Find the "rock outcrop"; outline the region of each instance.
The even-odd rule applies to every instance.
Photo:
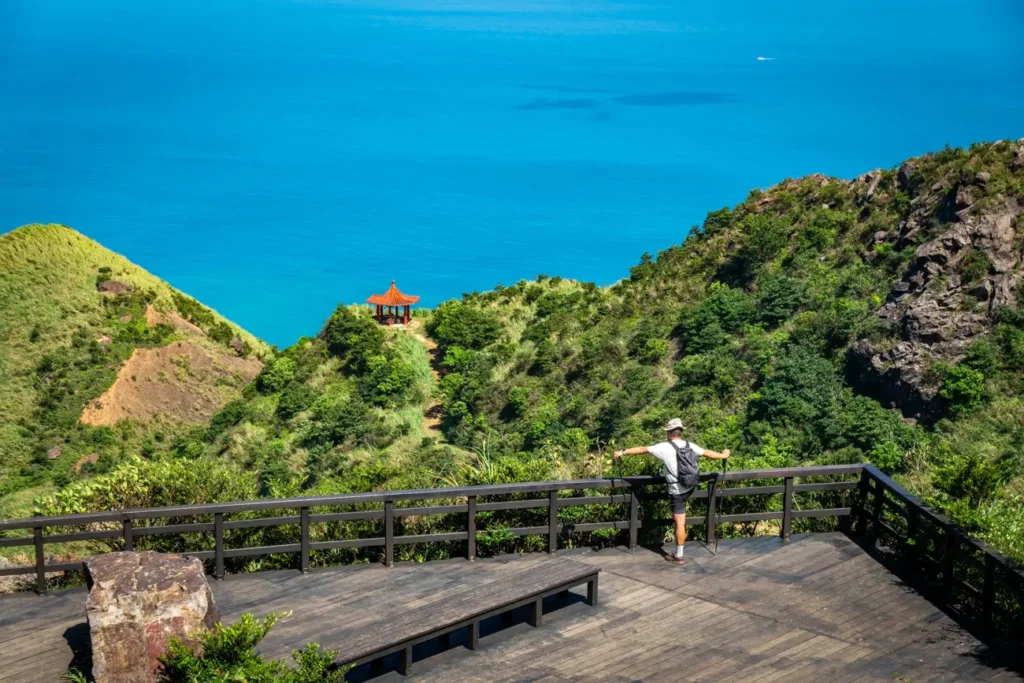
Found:
[[[125,283],[114,280],[105,280],[97,284],[97,290],[100,292],[118,295],[127,293],[131,291],[131,287]]]
[[[156,680],[160,666],[159,657],[165,654],[171,637],[191,643],[190,635],[212,628],[220,618],[200,560],[177,555],[152,552],[119,552],[89,558],[85,561],[87,578],[90,589],[86,609],[92,644],[93,677],[104,683],[150,683]]]
[[[1021,219],[1022,208],[1016,199],[989,194],[985,187],[991,180],[991,174],[982,170],[972,177],[945,178],[927,188],[915,188],[915,169],[909,161],[898,170],[897,185],[911,196],[911,210],[895,236],[883,233],[872,236],[872,243],[893,242],[897,249],[917,244],[914,260],[875,315],[887,322],[899,340],[881,347],[865,339],[855,343],[850,358],[851,380],[910,417],[929,421],[941,416],[945,406],[935,398],[940,388],[938,379],[930,370],[937,361],[954,364],[961,359],[967,346],[990,331],[1002,306],[1016,304],[1015,288],[1021,277],[1022,255],[1021,242],[1016,233],[1016,225]],[[870,178],[864,177],[862,181],[871,193]]]

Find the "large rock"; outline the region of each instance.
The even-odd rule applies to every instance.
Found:
[[[90,589],[86,606],[92,646],[93,675],[98,683],[150,683],[156,680],[160,665],[159,657],[165,654],[171,637],[194,644],[191,635],[212,629],[220,617],[199,559],[153,552],[118,552],[90,558],[85,561],[87,579]]]
[[[1001,307],[1014,304],[1022,266],[1021,253],[1015,227],[1021,220],[1021,207],[1014,198],[993,197],[977,209],[972,189],[944,178],[931,189],[934,194],[914,198],[915,208],[901,226],[898,244],[913,244],[913,238],[937,219],[944,231],[917,246],[915,259],[875,315],[887,323],[897,339],[880,347],[865,339],[855,344],[849,357],[850,380],[859,388],[915,419],[930,421],[942,416],[946,406],[937,396],[940,386],[930,370],[936,362],[955,364],[963,357],[966,346],[989,333]],[[962,282],[961,273],[967,258],[982,254],[987,261],[989,270],[974,282]],[[901,167],[901,184],[910,184],[913,168]],[[953,199],[943,205],[943,197]]]

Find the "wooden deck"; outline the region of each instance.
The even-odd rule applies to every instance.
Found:
[[[842,534],[814,534],[783,542],[773,537],[723,541],[715,558],[699,544],[688,544],[686,567],[672,566],[651,550],[568,550],[558,555],[601,567],[601,604],[595,609],[584,604],[582,591],[548,600],[541,629],[526,625],[527,612],[484,624],[479,651],[466,650],[461,633],[447,644],[425,643],[416,647],[413,679],[428,681],[530,682],[591,681],[614,683],[669,681],[822,681],[849,683],[867,681],[1024,681],[1024,676],[1002,667],[1007,664]],[[370,621],[445,599],[446,594],[494,580],[510,570],[547,559],[540,554],[468,562],[460,560],[383,567],[363,566],[317,570],[305,576],[289,571],[230,576],[213,587],[225,621],[246,612],[293,611],[293,616],[279,624],[264,643],[264,653],[278,658],[309,640],[336,647]],[[88,657],[88,634],[83,618],[85,590],[75,589],[41,597],[25,594],[0,598],[0,682],[56,681],[76,656]],[[365,665],[350,673],[350,680],[398,681],[395,656],[379,671]]]

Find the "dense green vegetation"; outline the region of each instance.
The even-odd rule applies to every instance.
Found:
[[[945,151],[916,160],[908,190],[899,189],[895,170],[883,173],[869,203],[860,184],[814,176],[752,193],[742,205],[713,212],[680,245],[641,259],[626,279],[607,289],[546,277],[449,302],[438,308],[430,328],[444,352],[444,433],[453,444],[472,450],[485,442],[499,470],[515,471],[512,462],[547,462],[583,474],[601,470],[593,453],[650,442],[665,419],[680,414],[693,440],[716,449],[732,448],[734,468],[871,461],[894,475],[982,537],[1017,558],[1024,558],[1024,316],[1013,307],[996,312],[990,333],[971,344],[960,364],[935,364],[931,371],[942,384],[938,399],[947,417],[928,427],[912,424],[850,383],[848,357],[853,341],[867,338],[884,347],[898,342],[898,332],[874,315],[915,256],[917,246],[939,235],[946,223],[936,206],[926,230],[900,245],[896,237],[918,194],[947,178],[972,178],[983,170],[991,175],[971,210],[981,211],[1002,196],[1024,201],[1024,169],[1013,169],[1013,149],[1006,144]],[[980,252],[968,262],[960,279],[969,285],[989,272]],[[635,471],[656,472],[656,461],[631,458],[626,464]]]
[[[987,315],[984,331],[952,362],[927,361],[925,380],[935,383],[935,420],[915,423],[890,406],[896,400],[860,383],[851,367],[851,347],[861,339],[885,350],[899,344],[901,332],[876,314],[916,258],[917,249],[944,232],[956,218],[934,188],[966,186],[982,171],[989,180],[971,187],[976,212],[1008,199],[1024,203],[1024,172],[1007,143],[944,151],[917,159],[906,179],[894,170],[853,182],[813,176],[752,193],[741,205],[712,212],[681,244],[642,258],[625,279],[608,288],[546,276],[449,301],[416,322],[438,344],[436,387],[427,347],[407,330],[381,329],[361,308],[338,307],[319,334],[269,356],[260,376],[205,426],[151,429],[128,424],[101,432],[68,425],[75,406],[54,402],[63,430],[82,430],[82,438],[111,440],[117,453],[94,472],[68,478],[35,503],[37,513],[51,513],[300,494],[348,492],[597,476],[611,474],[610,449],[652,442],[667,418],[681,416],[692,440],[718,450],[732,449],[732,468],[763,468],[805,464],[872,462],[1010,556],[1024,560],[1024,314],[1012,303]],[[531,525],[533,510],[516,517],[481,513],[481,553],[528,547],[536,539],[515,539],[503,531],[507,525]],[[995,266],[978,248],[957,268],[964,290],[984,281]],[[230,545],[294,542],[294,528],[237,531]],[[372,524],[334,523],[313,529],[314,539],[375,532]],[[446,529],[444,519],[404,519],[408,534]],[[365,552],[314,553],[314,564],[370,558]],[[443,556],[448,550],[400,546],[403,559]],[[656,473],[656,460],[636,458],[625,462],[629,473]],[[178,301],[176,311],[207,329],[203,314]],[[440,401],[440,431],[425,423],[424,410]],[[149,328],[131,344],[161,344],[160,328]],[[152,541],[159,549],[180,549],[198,539]],[[923,224],[916,234],[900,236],[911,213]],[[622,514],[609,506],[589,510],[590,519]],[[76,349],[69,334],[58,353],[87,354]],[[567,507],[562,513],[566,522],[583,513]],[[962,306],[984,309],[968,296]],[[611,540],[597,533],[586,542]]]

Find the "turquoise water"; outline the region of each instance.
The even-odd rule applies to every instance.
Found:
[[[428,303],[546,273],[611,284],[641,256],[680,241],[707,211],[742,200],[749,189],[815,171],[849,177],[943,145],[1024,136],[1024,5],[1017,0],[846,0],[776,3],[753,0],[723,2],[572,0],[382,0],[377,2],[58,0],[0,0],[0,231],[28,222],[65,222],[123,254],[273,343],[284,345],[316,330],[338,301],[354,302],[385,289],[392,278]]]

